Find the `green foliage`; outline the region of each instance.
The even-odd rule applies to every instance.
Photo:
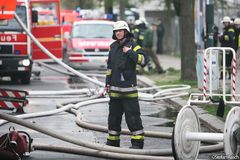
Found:
[[[168,68],[166,73],[162,74],[159,75],[159,79],[158,77],[156,81],[155,81],[157,85],[164,85],[181,84],[185,84],[189,85],[193,88],[197,88],[197,81],[193,80],[181,80],[180,77],[181,72],[180,71],[170,67],[171,68]],[[153,74],[158,74],[156,73],[152,73]],[[148,74],[152,74],[150,73],[148,73]]]
[[[79,6],[83,9],[92,9],[98,7],[99,1],[97,0],[61,0],[61,7],[64,9],[75,9]]]
[[[177,16],[180,16],[180,0],[173,0],[173,3],[175,10]]]
[[[218,106],[215,104],[204,104],[206,105],[197,106],[200,107],[208,112],[208,113],[214,115],[215,117],[217,112]],[[219,117],[218,118],[222,120],[225,120],[227,115],[231,108],[230,106],[226,105],[225,106],[224,113],[224,117],[223,118]]]

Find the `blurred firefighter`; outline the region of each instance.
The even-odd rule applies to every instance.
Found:
[[[124,112],[127,125],[132,134],[131,138],[131,142],[132,146],[130,148],[138,149],[142,149],[144,145],[144,131],[143,129],[138,98],[137,84],[136,75],[136,65],[138,64],[142,66],[145,66],[148,60],[145,54],[140,45],[137,44],[132,40],[133,36],[129,28],[128,24],[124,21],[116,21],[113,27],[113,35],[112,37],[115,41],[110,46],[110,48],[107,65],[106,86],[106,90],[109,94],[110,98],[109,106],[108,125],[108,131],[109,135],[107,139],[107,145],[118,147],[120,146],[120,137],[122,116]]]
[[[223,30],[223,34],[220,36],[219,40],[221,44],[221,47],[230,47],[234,49],[235,39],[235,33],[234,29],[231,24],[232,22],[230,18],[231,17],[225,16],[222,21],[222,22],[224,26]],[[227,51],[225,65],[226,63],[226,68],[228,72],[228,78],[231,79],[231,64],[233,56],[231,52],[229,51]],[[220,79],[222,79],[222,75],[224,75],[221,73]]]
[[[134,24],[134,27],[132,31],[133,35],[133,39],[136,43],[142,47],[144,39],[144,34],[147,29],[147,25],[145,19],[143,18],[136,20]],[[141,74],[142,72],[143,74],[143,68],[141,66],[137,66],[137,72]],[[149,62],[147,65],[149,72],[152,68],[152,65],[150,61]]]
[[[218,41],[219,43],[218,39],[220,32],[219,34],[219,29],[217,25],[216,27],[215,23],[212,28],[213,30],[213,46],[216,47],[218,46]]]
[[[157,28],[157,49],[156,53],[159,54],[163,54],[163,38],[165,33],[165,29],[163,25],[161,20],[159,20]]]
[[[236,52],[236,54],[240,47],[240,18],[236,18],[234,21],[235,35],[235,48],[234,48]]]
[[[132,31],[134,37],[134,41],[141,46],[143,45],[144,36],[144,32],[145,32],[147,28],[146,24],[141,20],[139,19],[135,21],[134,25],[134,29]]]
[[[165,72],[161,66],[157,56],[156,54],[157,48],[157,29],[158,23],[154,22],[153,22],[150,28],[149,28],[145,31],[143,45],[144,50],[148,56],[150,56],[156,67],[157,71],[159,74],[164,73],[165,73]]]

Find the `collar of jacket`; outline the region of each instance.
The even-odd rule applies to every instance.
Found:
[[[130,38],[126,38],[121,41],[117,41],[119,45],[120,46],[124,46],[129,43],[131,39]]]

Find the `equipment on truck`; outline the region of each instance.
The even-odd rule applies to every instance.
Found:
[[[36,16],[36,20],[32,21],[31,26],[31,31],[32,33],[42,45],[46,48],[55,56],[59,59],[62,59],[63,49],[62,27],[60,13],[60,0],[30,0],[30,8],[32,11],[32,19]],[[37,45],[32,42],[33,61],[52,61],[51,58],[46,55]]]

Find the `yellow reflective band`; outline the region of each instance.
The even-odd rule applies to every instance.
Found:
[[[144,40],[144,36],[140,35],[139,38],[140,40]]]
[[[140,30],[136,28],[137,29],[134,29],[135,32],[139,32]]]
[[[138,97],[138,93],[133,93],[129,94],[123,96],[125,97],[132,98]]]
[[[238,37],[238,48],[240,48],[240,34]]]
[[[111,136],[109,135],[107,139],[110,140],[114,141],[115,140],[120,140],[120,136]]]
[[[224,36],[224,40],[229,41],[229,37],[230,36],[226,35]]]
[[[142,135],[134,135],[136,136],[131,136],[131,139],[140,140],[144,139],[144,136]]]
[[[113,97],[120,97],[121,95],[117,93],[112,93],[111,91],[110,96]]]
[[[138,93],[134,93],[126,94],[122,95],[124,94],[114,93],[110,92],[110,97],[120,98],[121,97],[130,98],[134,98],[138,97]]]
[[[106,73],[107,76],[111,75],[112,71],[111,69],[108,69]]]
[[[235,32],[236,31],[232,28],[231,28],[227,31],[231,32]]]
[[[138,45],[134,47],[133,51],[135,52],[139,49],[141,49],[141,46]]]
[[[139,54],[138,55],[138,63],[141,64],[143,59],[143,55]]]

